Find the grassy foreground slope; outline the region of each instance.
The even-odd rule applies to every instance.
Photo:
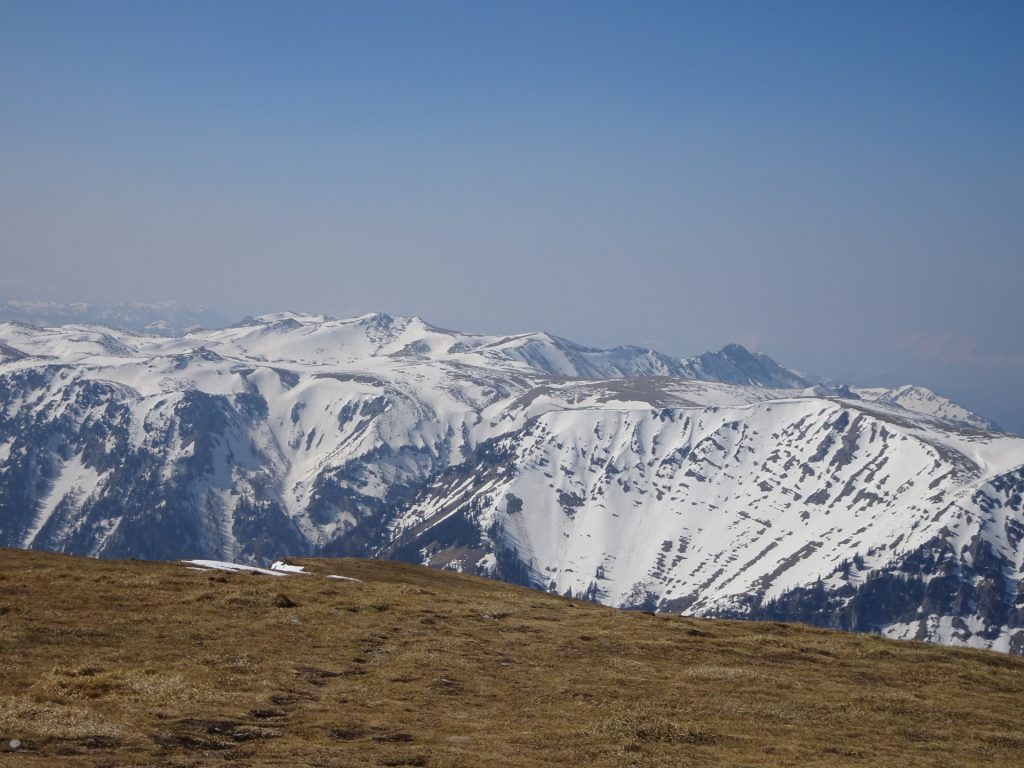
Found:
[[[590,766],[935,766],[1024,765],[1024,659],[823,631],[803,626],[687,619],[621,612],[489,581],[394,563],[353,560],[295,560],[313,573],[284,577],[189,570],[180,564],[98,561],[0,549],[0,764],[25,766]],[[6,746],[12,738],[23,742],[16,752]],[[362,581],[328,580],[329,573]]]

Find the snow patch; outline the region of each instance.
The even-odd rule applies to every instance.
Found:
[[[299,573],[306,574],[304,566],[292,565],[280,560],[274,562],[271,566],[271,570],[280,572],[293,573]]]
[[[183,560],[180,562],[208,570],[215,570],[231,572],[253,572],[265,575],[276,576],[288,576],[287,572],[273,570],[223,561],[199,559],[193,560]]]

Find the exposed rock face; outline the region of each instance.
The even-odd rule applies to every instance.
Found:
[[[1024,508],[1024,439],[984,431],[947,408],[902,407],[904,396],[814,387],[769,359],[734,346],[686,361],[639,348],[594,350],[543,334],[493,338],[440,330],[415,319],[373,315],[349,320],[277,314],[224,329],[169,339],[81,326],[46,329],[0,323],[0,544],[108,557],[197,558],[263,563],[285,554],[385,556],[486,575],[619,606],[710,615],[801,620],[828,626],[1021,652],[1024,648]]]
[[[421,493],[396,524],[395,557],[415,553],[426,563],[484,572],[524,582],[524,571],[508,572],[508,560],[527,564],[525,583],[616,605],[718,616],[790,619],[853,630],[1012,649],[1024,639],[1018,602],[1022,554],[1022,469],[998,473],[1000,454],[978,455],[981,437],[953,429],[925,432],[920,423],[857,401],[771,401],[742,408],[671,409],[655,412],[598,411],[543,414],[522,430],[499,439],[472,462],[451,468],[439,482]],[[453,519],[475,523],[481,538],[454,553],[443,546],[448,534],[431,526],[435,520],[450,526]],[[991,447],[1020,443],[1003,437]]]
[[[829,578],[790,590],[766,603],[752,602],[747,611],[738,612],[723,611],[715,615],[778,620],[793,620],[850,631],[883,633],[891,637],[984,646],[1019,654],[1024,653],[1024,595],[1015,563],[979,533],[959,550],[949,539],[938,537],[882,568],[864,573],[864,558],[859,556],[842,564]]]

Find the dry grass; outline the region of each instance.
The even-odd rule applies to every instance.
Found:
[[[325,580],[321,574],[283,578],[193,571],[176,564],[104,562],[0,549],[0,764],[24,766],[431,766],[435,768],[482,766],[1024,766],[1024,659],[828,632],[797,625],[720,622],[625,613],[490,582],[403,565],[365,561],[302,561],[312,572],[352,575],[363,582]],[[12,738],[24,743],[17,753],[1,749]]]

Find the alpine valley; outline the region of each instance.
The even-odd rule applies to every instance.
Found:
[[[283,555],[387,557],[497,578],[615,606],[703,616],[801,621],[830,627],[1024,654],[1024,438],[998,432],[984,419],[922,388],[864,389],[814,382],[738,345],[684,360],[633,346],[593,350],[544,333],[489,337],[435,328],[419,319],[374,314],[347,320],[287,313],[248,320],[225,329],[161,337],[85,324],[43,328],[17,322],[0,323],[0,545],[111,558],[207,558],[262,565]]]

